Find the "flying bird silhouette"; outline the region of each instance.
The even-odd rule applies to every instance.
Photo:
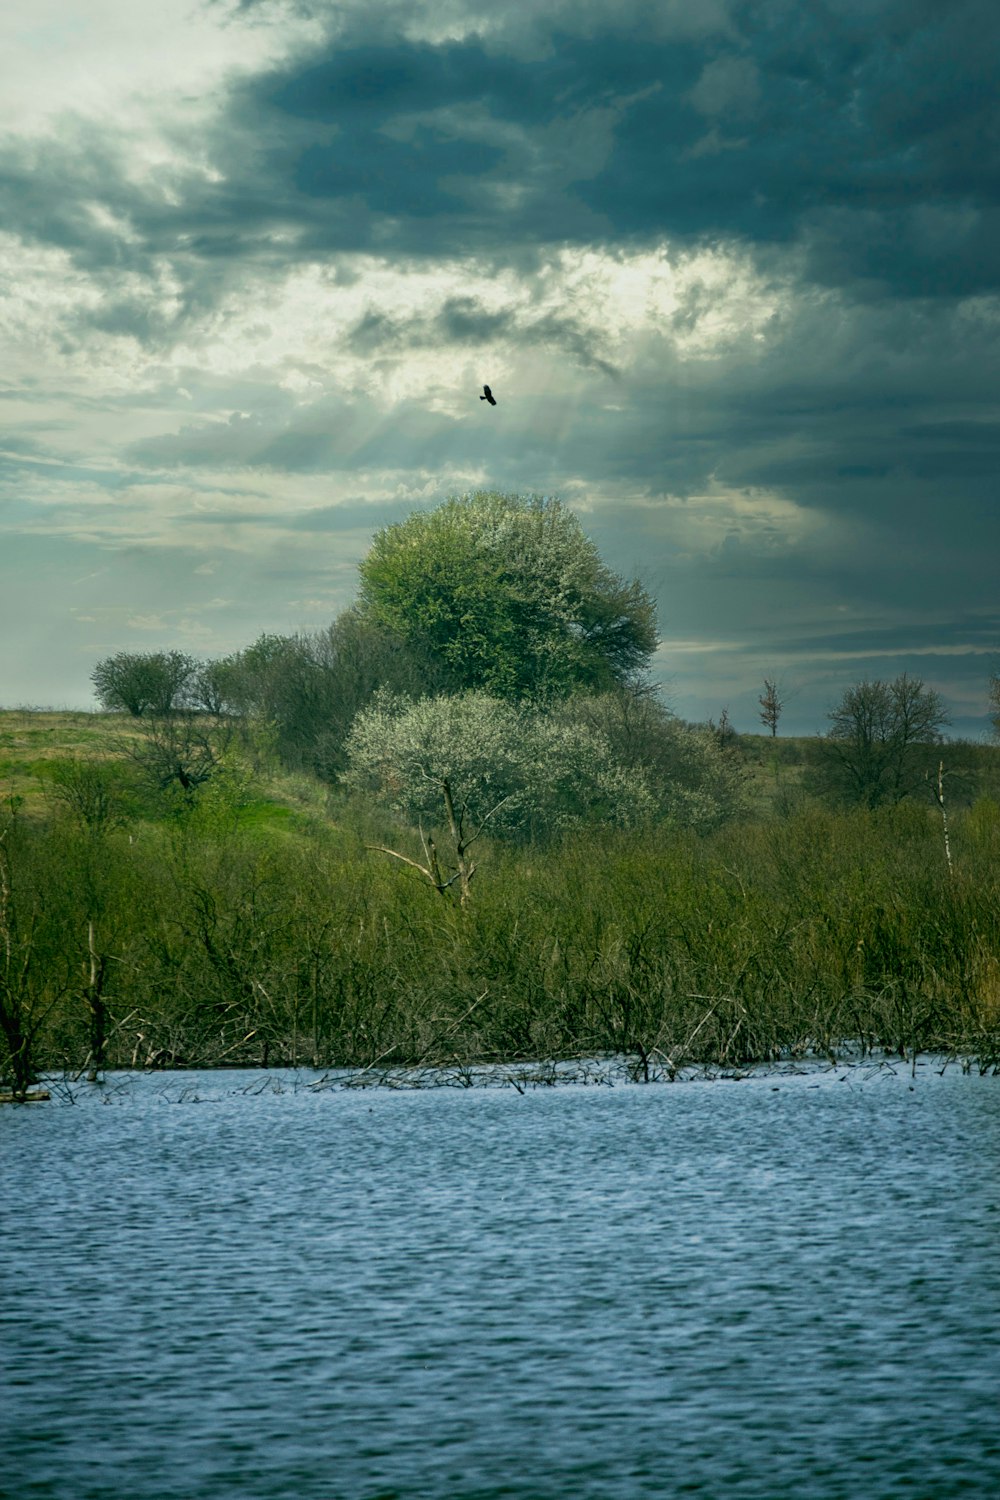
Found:
[[[491,406],[495,406],[497,403],[493,396],[489,385],[484,385],[483,390],[485,394],[481,395],[478,399],[488,401]]]

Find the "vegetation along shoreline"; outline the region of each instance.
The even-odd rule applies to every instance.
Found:
[[[657,630],[649,596],[605,567],[574,516],[554,501],[486,493],[458,498],[379,533],[363,566],[358,602],[317,636],[266,637],[221,662],[197,663],[175,650],[105,658],[93,671],[101,713],[0,712],[0,1079],[20,1099],[52,1070],[96,1078],[108,1069],[230,1066],[448,1070],[597,1056],[625,1058],[637,1077],[669,1076],[688,1066],[734,1068],[854,1045],[870,1055],[936,1053],[995,1068],[1000,1055],[1000,746],[943,741],[944,704],[917,679],[859,684],[831,709],[829,734],[805,739],[780,735],[781,684],[764,682],[761,734],[737,734],[728,723],[686,725],[671,713],[647,676]]]

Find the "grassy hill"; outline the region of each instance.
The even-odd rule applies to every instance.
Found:
[[[18,799],[26,814],[42,814],[51,804],[52,787],[61,770],[82,760],[122,764],[128,761],[127,747],[142,738],[144,723],[128,715],[97,712],[0,709],[0,800]],[[752,816],[786,815],[820,799],[821,769],[825,742],[820,737],[790,737],[747,734],[734,737],[733,744],[742,761],[747,780],[747,807]],[[329,789],[310,775],[284,773],[270,757],[244,751],[241,757],[254,793],[245,815],[263,821],[270,815],[277,823],[291,812],[316,814],[328,806]],[[983,796],[1000,802],[1000,745],[949,741],[929,755],[935,770],[939,756],[945,764],[948,805],[955,811],[970,807]],[[142,809],[144,817],[158,817],[157,808],[146,799]]]
[[[171,813],[170,803],[142,794],[128,751],[143,740],[145,723],[127,714],[14,709],[0,711],[0,801],[10,804],[12,798],[26,816],[45,816],[59,800],[55,790],[62,774],[83,763],[114,767],[121,772],[123,785],[133,793],[130,811],[142,820],[155,822]],[[318,814],[326,805],[328,790],[312,777],[288,774],[256,752],[235,747],[235,758],[241,765],[246,784],[240,812],[245,822],[282,824],[294,813]]]

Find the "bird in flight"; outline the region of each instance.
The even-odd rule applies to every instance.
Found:
[[[493,396],[489,385],[484,385],[483,389],[484,394],[479,397],[479,399],[488,401],[491,406],[495,406],[497,403]]]

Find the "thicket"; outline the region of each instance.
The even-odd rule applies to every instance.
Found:
[[[784,818],[729,824],[713,832],[576,830],[545,845],[484,844],[475,902],[463,906],[365,847],[407,833],[345,799],[333,818],[263,815],[261,805],[208,797],[158,822],[84,824],[68,807],[41,818],[8,815],[0,844],[0,1021],[3,1076],[19,1090],[41,1069],[303,1064],[359,1068],[625,1054],[639,1076],[670,1076],[687,1063],[732,1065],[815,1052],[832,1055],[847,1041],[907,1054],[928,1048],[1000,1063],[1000,806],[987,799],[953,820],[951,873],[933,810],[913,805],[838,813],[812,808]]]

